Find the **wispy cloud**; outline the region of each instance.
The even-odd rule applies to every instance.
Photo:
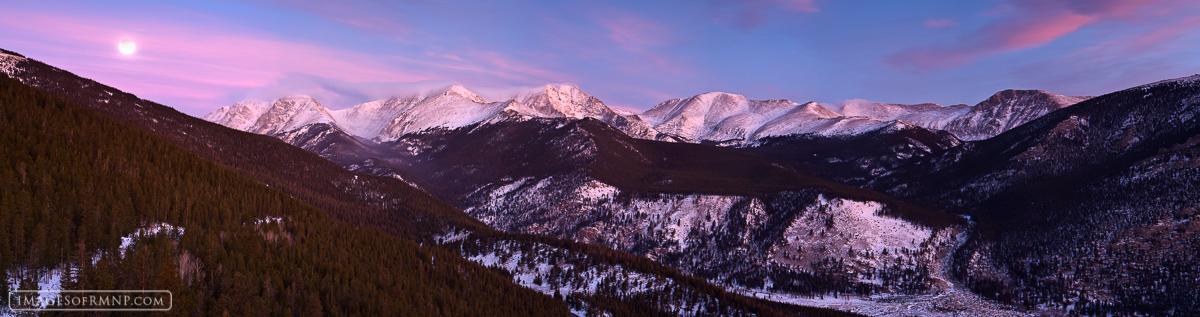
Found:
[[[300,73],[289,73],[271,83],[243,91],[230,94],[228,100],[232,102],[243,100],[260,100],[267,101],[291,95],[310,95],[327,107],[334,109],[344,108],[370,101],[379,100],[395,97],[420,96],[458,83],[457,82],[442,80],[429,80],[413,82],[353,82]]]
[[[1057,89],[1069,94],[1090,95],[1101,94],[1139,84],[1175,77],[1187,76],[1197,73],[1196,67],[1189,67],[1189,61],[1179,56],[1195,56],[1195,43],[1200,43],[1200,34],[1193,31],[1200,29],[1200,16],[1192,16],[1168,22],[1165,26],[1146,33],[1137,33],[1110,38],[1106,40],[1049,60],[1014,69],[1014,73],[1039,75],[1031,79],[1036,86]]]
[[[1021,50],[1039,47],[1080,30],[1090,25],[1107,21],[1131,21],[1162,14],[1162,8],[1180,4],[1180,1],[1160,0],[1141,0],[1129,1],[1101,0],[1095,1],[1087,0],[1050,1],[1040,0],[1016,0],[987,11],[987,15],[1000,16],[998,20],[951,42],[910,48],[897,52],[884,61],[893,68],[913,67],[921,68],[953,67],[969,64],[990,56]],[[929,27],[939,27],[945,24],[935,20],[924,22]]]

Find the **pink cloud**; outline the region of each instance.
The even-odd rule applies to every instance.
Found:
[[[1119,62],[1129,61],[1134,57],[1149,52],[1163,53],[1175,51],[1186,51],[1194,49],[1194,39],[1186,39],[1187,36],[1197,37],[1194,31],[1200,27],[1200,16],[1191,16],[1172,23],[1166,27],[1160,28],[1148,33],[1133,34],[1116,38],[1078,50],[1055,60],[1054,63],[1086,63],[1096,65],[1104,65]]]
[[[952,46],[943,45],[910,49],[890,56],[885,62],[893,67],[913,66],[919,68],[952,67],[969,64],[981,58],[997,54],[1040,46],[1073,32],[1086,25],[1094,22],[1096,18],[1067,12],[1061,15],[1051,16],[1035,20],[1022,20],[1018,23],[1009,23],[993,24],[972,35],[970,40],[965,43],[957,43]]]
[[[1069,12],[1036,21],[1026,21],[1021,25],[1006,25],[1002,28],[996,28],[989,31],[986,37],[998,44],[997,50],[1013,50],[1029,48],[1039,46],[1076,31],[1086,25],[1096,22],[1098,18],[1094,16],[1082,15]]]
[[[925,26],[933,28],[941,28],[954,26],[958,24],[957,21],[952,20],[948,19],[930,19],[923,22]]]
[[[1021,74],[1036,73],[1040,75],[1029,77],[1032,87],[1046,87],[1060,93],[1083,95],[1096,95],[1164,79],[1195,74],[1194,62],[1186,58],[1194,55],[1195,43],[1200,42],[1200,35],[1194,31],[1200,27],[1200,16],[1190,16],[1185,18],[1162,21],[1165,26],[1146,33],[1136,33],[1113,37],[1107,40],[1052,59],[1013,69],[1012,73]]]
[[[1140,0],[1130,1],[1108,0],[1078,0],[1056,1],[1034,0],[1016,0],[986,11],[988,15],[1000,15],[1000,20],[949,43],[909,48],[893,54],[885,59],[885,63],[894,68],[914,67],[921,68],[955,67],[973,63],[981,59],[1000,54],[1039,47],[1075,32],[1090,25],[1107,21],[1126,21],[1143,19],[1163,13],[1162,8],[1177,5],[1183,2],[1168,0]],[[925,21],[925,26],[942,27],[941,19]]]

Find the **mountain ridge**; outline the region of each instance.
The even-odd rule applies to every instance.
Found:
[[[358,104],[352,107],[296,119],[270,118],[289,115],[287,111],[260,111],[261,102],[246,101],[219,108],[204,117],[208,120],[243,130],[271,135],[296,128],[300,125],[287,125],[280,129],[245,123],[256,116],[265,121],[329,122],[358,137],[383,142],[394,140],[405,134],[436,128],[451,129],[508,116],[531,118],[595,118],[617,127],[631,136],[645,139],[714,144],[728,146],[751,146],[763,138],[797,135],[853,136],[894,126],[899,122],[927,129],[948,131],[963,140],[979,140],[989,138],[1050,112],[1090,98],[1063,96],[1039,90],[1002,90],[973,106],[960,105],[944,106],[930,103],[910,105],[851,100],[836,112],[815,102],[797,103],[786,99],[770,100],[751,100],[742,95],[722,92],[711,92],[668,100],[640,113],[613,110],[597,98],[570,84],[549,84],[536,89],[519,93],[504,101],[489,102],[461,85],[453,85],[431,93],[400,96]],[[288,96],[271,103],[274,110],[282,100],[298,96]]]

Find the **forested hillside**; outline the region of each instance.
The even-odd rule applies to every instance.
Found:
[[[185,315],[406,315],[425,316],[566,315],[568,308],[563,302],[513,284],[506,278],[439,248],[422,246],[375,229],[336,222],[321,211],[280,192],[134,128],[3,76],[0,80],[0,265],[7,269],[1,281],[18,280],[20,285],[5,285],[7,289],[36,289],[36,279],[65,262],[70,268],[63,284],[68,289],[169,289],[177,293],[172,314]],[[156,227],[180,228],[141,236],[122,253],[122,237],[136,237],[133,232]]]

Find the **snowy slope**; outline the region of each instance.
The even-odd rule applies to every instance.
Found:
[[[439,92],[426,97],[392,119],[376,137],[386,141],[394,140],[405,134],[426,130],[432,128],[456,128],[487,120],[496,116],[506,103],[491,103],[462,86],[454,85]]]
[[[647,139],[660,139],[665,138],[637,115],[619,114],[608,107],[600,100],[584,92],[574,85],[558,85],[547,85],[539,89],[520,93],[505,101],[490,102],[462,86],[456,85],[428,94],[400,96],[360,104],[350,108],[333,111],[326,109],[310,97],[304,96],[285,97],[273,103],[245,101],[221,108],[205,116],[206,120],[244,131],[270,135],[289,132],[313,123],[329,123],[359,138],[385,142],[395,140],[406,134],[438,128],[453,129],[486,121],[511,117],[526,118],[593,118],[609,124],[632,136]]]
[[[712,92],[685,98],[668,100],[641,114],[657,131],[675,136],[687,142],[712,142],[725,145],[746,145],[764,137],[795,135],[838,136],[857,135],[896,125],[916,126],[933,130],[945,130],[968,140],[978,140],[992,137],[1052,111],[1074,104],[1088,98],[1063,96],[1041,91],[1006,90],[998,93],[976,106],[957,105],[948,107],[930,103],[911,105],[879,103],[862,100],[852,100],[845,103],[840,114],[813,102],[800,104],[786,100],[750,100],[741,95]]]
[[[25,60],[23,57],[11,54],[5,53],[4,51],[0,51],[0,73],[3,73],[11,77],[13,76],[17,69],[16,64]]]
[[[560,85],[547,85],[537,91],[532,91],[519,94],[513,98],[509,108],[522,114],[534,117],[549,118],[564,117],[581,119],[586,117],[601,118],[615,113],[598,99],[584,92],[574,85],[564,84]]]
[[[689,141],[723,141],[737,139],[746,139],[765,123],[774,119],[801,105],[787,100],[752,101],[740,95],[717,92],[711,92],[687,98],[668,100],[639,115],[653,125],[655,129],[661,132],[671,134]],[[836,117],[831,111],[828,115]],[[815,117],[822,117],[818,112]]]
[[[377,136],[396,118],[422,100],[425,96],[410,96],[408,97],[395,97],[383,100],[373,101],[357,105],[351,108],[333,111],[331,113],[334,119],[350,134],[363,137]]]
[[[837,113],[814,102],[800,104],[787,100],[749,100],[745,96],[720,92],[710,92],[686,98],[668,100],[640,114],[618,113],[573,84],[548,85],[520,93],[505,101],[490,102],[462,86],[457,85],[423,95],[400,96],[365,103],[346,109],[330,111],[311,98],[304,96],[283,98],[269,105],[259,102],[241,102],[210,113],[205,119],[241,130],[264,134],[287,132],[311,123],[330,123],[353,135],[364,139],[388,142],[407,134],[438,128],[453,129],[490,120],[508,118],[593,118],[606,123],[636,138],[700,143],[705,142],[731,146],[747,146],[762,138],[795,135],[838,137],[860,135],[885,128],[900,129],[918,127],[933,130],[945,130],[964,140],[987,139],[1051,112],[1087,99],[1087,97],[1069,97],[1036,90],[1004,90],[975,106],[957,105],[948,107],[930,103],[910,105],[881,103],[862,100],[847,101]]]
[[[750,139],[757,139],[765,137],[804,134],[810,134],[826,136],[855,135],[877,130],[893,125],[895,122],[882,121],[874,118],[850,117],[841,116],[813,102],[808,102],[779,117],[773,119],[757,129]]]
[[[876,130],[892,125],[894,119],[884,120],[866,117],[847,117],[830,110],[814,102],[801,104],[786,100],[750,100],[741,95],[718,92],[711,92],[687,98],[668,100],[641,114],[657,131],[675,136],[690,143],[707,141],[725,145],[744,145],[764,137],[808,134],[826,136],[854,135]]]
[[[300,95],[281,98],[268,105],[261,102],[240,102],[232,106],[222,108],[203,117],[207,120],[241,130],[261,134],[271,135],[277,133],[290,131],[309,124],[320,123],[335,123],[331,113],[312,97]]]
[[[255,124],[262,115],[271,107],[271,103],[260,101],[242,101],[232,105],[223,107],[203,117],[203,119],[229,127],[234,129],[246,131]]]
[[[1003,90],[974,106],[959,105],[945,106],[930,103],[910,105],[881,103],[862,100],[853,100],[846,102],[841,111],[844,116],[869,118],[887,121],[898,120],[929,129],[949,131],[960,139],[970,141],[988,139],[1056,110],[1067,107],[1090,98],[1059,95],[1039,90]]]
[[[888,121],[893,120],[899,120],[930,129],[941,130],[950,122],[970,111],[972,107],[965,105],[943,106],[931,103],[910,105],[882,103],[862,100],[852,100],[844,103],[841,113],[846,116],[871,118]]]
[[[1076,97],[1059,95],[1039,90],[1005,90],[995,94],[988,99],[976,105],[968,112],[950,122],[944,127],[940,129],[950,132],[961,139],[970,141],[987,139],[1009,130],[1051,112],[1078,103],[1091,97]]]

